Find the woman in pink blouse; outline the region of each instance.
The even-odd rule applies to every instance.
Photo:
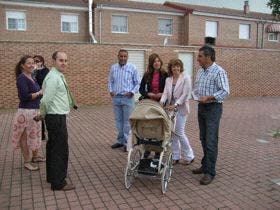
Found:
[[[157,101],[159,101],[163,92],[165,84],[165,80],[167,76],[167,72],[162,68],[163,63],[161,59],[158,54],[154,53],[149,56],[149,62],[147,70],[144,75],[141,81],[139,92],[140,92],[141,96],[139,100],[148,98]]]

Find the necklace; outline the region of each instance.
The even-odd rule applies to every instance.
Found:
[[[29,79],[34,82],[33,78],[32,78],[31,74],[28,74],[24,72],[22,73]]]
[[[173,75],[173,80],[172,84],[175,85],[176,85],[178,78],[177,76],[176,79]]]

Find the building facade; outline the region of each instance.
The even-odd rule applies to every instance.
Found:
[[[272,15],[268,14],[258,13],[249,11],[249,5],[247,5],[247,9],[243,11],[182,4],[166,2],[162,5],[135,2],[99,1],[94,5],[95,16],[94,17],[95,34],[100,43],[116,43],[139,44],[166,45],[193,46],[200,46],[204,44],[205,37],[214,37],[216,40],[216,46],[223,47],[250,48],[280,49],[280,22],[275,21]],[[268,30],[273,26],[274,30]]]
[[[174,46],[200,46],[204,44],[205,37],[214,37],[216,41],[216,46],[221,47],[251,48],[262,49],[280,49],[280,22],[274,20],[272,15],[260,13],[250,12],[248,2],[245,0],[244,11],[182,4],[166,2],[162,5],[149,3],[135,2],[124,0],[97,0],[93,1],[92,10],[92,20],[93,24],[89,27],[89,12],[88,1],[78,0],[39,0],[35,1],[25,0],[0,0],[0,20],[2,24],[0,26],[0,41],[32,41],[55,42],[79,42],[86,43],[93,42],[89,33],[89,28],[92,28],[94,36],[98,43],[105,44],[143,44],[165,46],[169,45]]]

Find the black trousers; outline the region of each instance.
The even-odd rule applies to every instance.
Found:
[[[47,181],[51,183],[51,188],[54,190],[58,190],[64,187],[66,183],[65,179],[67,174],[68,162],[69,151],[68,144],[68,135],[66,121],[66,115],[51,114],[47,114],[45,118],[46,122],[46,126],[48,131],[48,139],[46,147],[46,165]]]
[[[199,104],[198,107],[198,118],[200,133],[200,139],[202,146],[204,154],[204,155],[201,162],[203,171],[205,175],[206,174],[211,175],[213,178],[216,174],[216,164],[218,153],[218,143],[219,127],[220,121],[222,114],[223,108],[222,103],[211,103],[207,104]]]

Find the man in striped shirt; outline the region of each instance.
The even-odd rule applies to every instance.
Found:
[[[137,69],[134,64],[127,63],[128,57],[128,52],[122,48],[118,53],[118,63],[112,65],[110,72],[108,86],[114,108],[115,121],[116,125],[118,131],[117,142],[111,146],[113,149],[123,147],[123,151],[126,151],[126,146],[129,133],[130,129],[129,117],[133,110],[135,102],[134,98],[134,94],[138,92],[140,84],[140,80]]]
[[[220,120],[222,113],[222,104],[225,99],[230,93],[229,88],[229,84],[227,74],[225,70],[221,67],[215,63],[215,50],[211,47],[206,45],[199,49],[199,53],[197,59],[201,67],[198,72],[194,86],[193,95],[196,101],[198,99],[198,118],[200,133],[200,139],[202,146],[204,154],[201,163],[201,167],[193,170],[193,174],[205,174],[200,181],[200,185],[206,185],[211,183],[214,178],[216,174],[215,168],[218,152],[218,140],[219,126]]]

